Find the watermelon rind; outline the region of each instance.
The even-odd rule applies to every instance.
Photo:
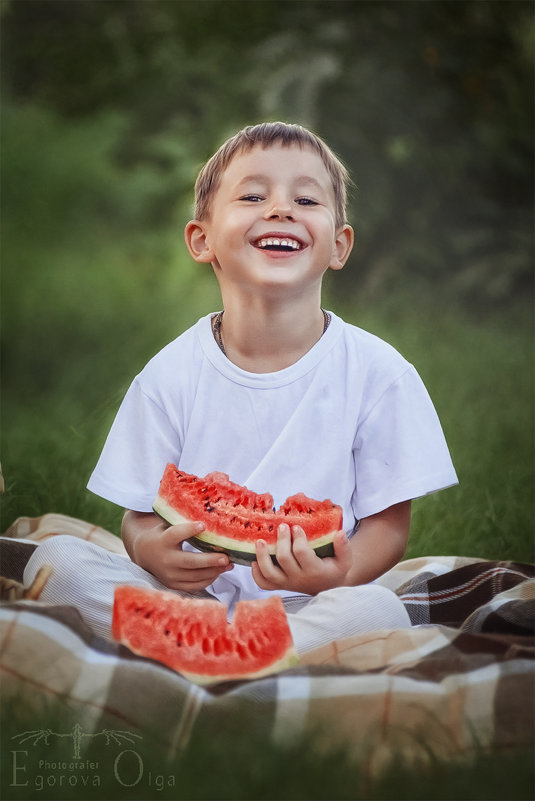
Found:
[[[219,552],[226,553],[233,563],[249,566],[257,559],[256,551],[247,550],[247,548],[256,548],[254,543],[243,543],[244,550],[236,550],[236,540],[232,540],[232,548],[224,543],[225,539],[212,532],[203,532],[203,534],[192,538],[189,540],[192,545],[205,552]],[[334,549],[333,542],[334,532],[321,538],[320,544],[316,545],[317,540],[312,547],[318,557],[322,558],[334,556]],[[278,564],[275,554],[276,545],[268,545],[268,550],[272,560],[275,564]]]
[[[180,514],[177,510],[172,507],[158,494],[153,504],[153,510],[168,523],[171,525],[176,525],[187,522],[191,522],[189,519]]]
[[[254,541],[244,541],[240,542],[235,538],[228,538],[215,532],[206,530],[188,540],[192,545],[205,552],[225,552],[233,563],[249,566],[256,560],[256,546]],[[157,495],[153,507],[154,511],[168,523],[175,525],[190,521],[167,503],[163,498]],[[315,539],[310,544],[318,557],[322,558],[334,556],[333,538],[336,532],[333,531]],[[273,563],[277,563],[275,554],[276,544],[268,544],[268,549]]]

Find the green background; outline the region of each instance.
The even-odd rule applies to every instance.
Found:
[[[54,511],[88,518],[117,532],[122,511],[90,495],[84,488],[126,386],[149,357],[203,314],[220,307],[218,289],[210,268],[193,264],[183,244],[183,226],[191,215],[193,184],[200,165],[232,131],[263,119],[282,119],[308,125],[325,138],[348,165],[353,179],[350,214],[358,240],[348,266],[326,280],[324,305],[391,342],[416,364],[437,406],[461,481],[460,487],[417,502],[409,553],[460,553],[497,558],[531,559],[533,542],[532,355],[532,171],[533,7],[525,2],[261,2],[226,0],[127,2],[6,2],[2,2],[3,72],[2,244],[3,316],[3,529],[16,517]]]
[[[326,281],[324,305],[392,343],[417,366],[437,407],[460,479],[460,486],[415,502],[408,554],[464,554],[494,559],[533,560],[533,4],[526,2],[428,2],[271,0],[119,1],[2,0],[2,401],[3,531],[17,516],[59,512],[87,519],[118,533],[122,511],[84,489],[118,405],[130,381],[148,358],[202,315],[221,307],[217,285],[209,268],[192,263],[183,244],[183,226],[191,215],[194,179],[201,164],[226,137],[244,125],[271,118],[303,123],[322,135],[347,164],[353,177],[350,214],[358,242],[347,267]],[[374,788],[342,760],[324,760],[300,747],[283,756],[263,741],[232,739],[233,765],[254,766],[243,781],[227,784],[232,797],[302,798],[532,798],[534,782],[528,753],[483,757],[466,767],[435,764],[429,773],[393,770]],[[184,797],[219,797],[225,762],[216,742],[195,744],[184,764]],[[206,754],[215,769],[206,772]]]

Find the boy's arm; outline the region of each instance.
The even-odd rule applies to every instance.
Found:
[[[155,576],[158,580],[171,589],[187,592],[195,592],[205,589],[223,572],[233,568],[225,554],[208,553],[199,553],[182,550],[182,543],[204,529],[203,523],[185,523],[171,527],[154,513],[143,513],[130,510],[126,510],[122,520],[121,535],[127,551],[132,561]]]
[[[357,533],[348,541],[344,532],[337,533],[334,540],[335,556],[331,558],[319,559],[310,546],[303,531],[296,526],[291,533],[287,526],[280,526],[276,554],[279,566],[274,565],[267,551],[267,546],[260,540],[257,545],[257,562],[253,564],[253,576],[257,584],[264,590],[285,589],[314,595],[321,591],[338,586],[350,586],[367,583],[377,578],[400,561],[405,551],[409,534],[411,501],[406,501],[392,506],[375,515],[362,519]]]
[[[402,558],[405,552],[409,536],[411,512],[411,501],[406,501],[392,506],[375,515],[362,519],[358,531],[348,543],[352,553],[351,566],[347,575],[347,584],[352,586],[367,583],[374,580],[396,565]]]

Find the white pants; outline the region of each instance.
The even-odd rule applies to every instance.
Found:
[[[116,585],[125,584],[170,591],[167,587],[128,558],[108,551],[101,547],[72,536],[58,535],[46,540],[35,549],[24,570],[24,584],[29,587],[41,565],[53,565],[53,571],[39,600],[54,604],[75,606],[91,629],[100,636],[111,639],[111,624],[114,590]],[[295,647],[301,653],[345,637],[383,628],[407,628],[411,625],[407,611],[397,596],[390,589],[374,584],[352,587],[341,587],[322,592],[315,596],[293,596],[283,599]],[[214,598],[209,593],[202,591],[194,597]]]

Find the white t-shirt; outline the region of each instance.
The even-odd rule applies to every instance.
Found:
[[[349,324],[331,313],[331,323],[322,337],[298,362],[278,372],[261,374],[244,371],[227,359],[214,341],[209,314],[155,355],[132,383],[119,410],[87,488],[118,505],[137,511],[150,512],[167,461],[176,464],[181,470],[202,476],[215,470],[229,474],[231,480],[257,492],[271,492],[277,507],[297,491],[320,500],[328,498],[343,508],[345,530],[353,531],[356,521],[396,504],[458,483],[436,411],[417,372],[394,348],[375,336]],[[237,600],[270,595],[255,585],[250,568],[237,565],[207,589],[231,607]]]

